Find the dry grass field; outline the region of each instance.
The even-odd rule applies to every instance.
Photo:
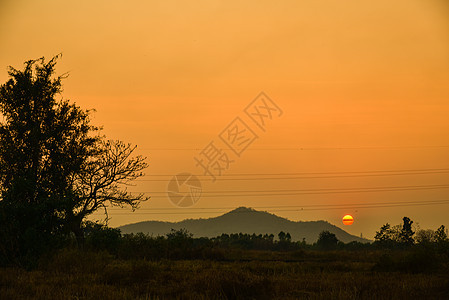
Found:
[[[384,263],[386,255],[395,259],[405,254],[380,251],[316,251],[312,250],[285,252],[239,250],[226,252],[221,259],[162,260],[126,260],[115,258],[106,252],[99,252],[72,250],[65,250],[46,260],[43,260],[38,268],[30,271],[17,268],[8,268],[0,269],[0,298],[5,299],[447,299],[449,295],[449,277],[444,268],[433,271],[424,271],[390,270]]]

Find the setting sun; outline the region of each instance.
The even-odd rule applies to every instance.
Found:
[[[354,218],[350,215],[345,215],[342,220],[344,225],[352,225],[354,221]]]

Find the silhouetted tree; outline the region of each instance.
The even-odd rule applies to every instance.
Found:
[[[321,249],[327,250],[331,250],[336,248],[338,243],[338,240],[335,234],[328,231],[322,231],[319,235],[317,242],[317,246]]]
[[[265,234],[263,237],[265,240],[271,244],[273,244],[274,235],[272,234]]]
[[[280,231],[278,235],[279,241],[281,241],[285,240],[285,234],[282,230],[281,233]]]
[[[281,250],[286,250],[290,249],[295,246],[293,245],[295,244],[291,243],[291,237],[290,233],[286,233],[282,231],[278,234],[279,241],[276,244],[276,249]]]
[[[96,153],[85,160],[78,171],[74,173],[72,177],[71,196],[68,200],[64,212],[65,222],[74,233],[81,244],[83,239],[83,231],[82,222],[86,217],[99,209],[104,209],[107,219],[107,209],[108,205],[123,207],[125,205],[129,205],[132,209],[136,209],[140,201],[148,199],[142,194],[131,194],[127,190],[120,187],[127,184],[131,181],[143,175],[142,170],[147,167],[143,157],[139,156],[135,157],[130,157],[136,147],[119,141],[105,141],[101,140],[96,143]]]
[[[9,69],[10,79],[0,87],[0,111],[3,117],[0,127],[0,234],[1,240],[0,253],[12,257],[38,253],[50,240],[63,231],[72,231],[82,241],[82,221],[88,215],[108,204],[117,205],[131,205],[134,209],[138,202],[145,199],[142,195],[131,195],[120,188],[120,184],[141,176],[141,172],[147,165],[142,157],[130,157],[135,147],[118,142],[105,141],[97,127],[90,125],[89,112],[63,99],[57,99],[62,91],[62,76],[54,77],[57,56],[47,62],[43,59],[26,61],[24,70]]]
[[[415,239],[418,244],[427,244],[435,242],[435,234],[434,230],[428,229],[421,229],[416,232]]]
[[[389,223],[387,223],[381,227],[379,231],[376,231],[375,240],[375,241],[380,242],[382,242],[392,240],[391,229],[391,227]]]
[[[437,243],[439,243],[448,242],[449,240],[447,235],[446,230],[444,225],[442,225],[436,230],[434,238]]]
[[[48,245],[52,236],[62,228],[61,214],[68,194],[68,175],[79,169],[84,159],[90,154],[96,141],[96,137],[88,137],[87,132],[97,129],[88,125],[88,113],[63,100],[57,101],[56,97],[61,91],[61,77],[52,78],[56,57],[47,63],[36,64],[37,61],[26,61],[24,71],[9,68],[10,79],[0,87],[0,110],[4,120],[0,125],[0,190],[2,217],[1,223],[9,223],[7,232],[2,231],[10,248],[6,250],[12,258],[16,255],[26,256],[30,253],[40,253],[42,246]]]
[[[394,230],[389,223],[387,223],[381,227],[379,231],[376,232],[375,237],[375,243],[384,247],[389,247],[393,245],[396,241],[396,234]]]
[[[282,231],[280,233],[279,231],[278,237],[280,242],[289,242],[291,241],[291,237],[290,233],[286,233]]]
[[[193,238],[193,234],[188,232],[185,228],[183,228],[178,230],[172,229],[171,228],[170,234],[169,232],[166,236],[168,241],[179,241],[188,240]]]
[[[408,217],[404,217],[403,219],[403,223],[402,228],[399,234],[399,240],[402,244],[407,245],[412,245],[414,242],[413,236],[415,232],[412,229],[413,220],[412,222]]]
[[[114,228],[110,228],[104,225],[88,221],[84,225],[84,230],[86,237],[86,243],[88,247],[94,250],[106,250],[112,253],[116,253],[121,239],[121,233],[119,229]]]

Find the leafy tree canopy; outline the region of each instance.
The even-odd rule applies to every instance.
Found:
[[[0,238],[9,242],[0,247],[0,255],[18,256],[25,255],[29,252],[40,252],[32,249],[45,244],[56,235],[73,232],[81,243],[83,239],[82,224],[86,217],[101,208],[105,209],[106,216],[108,205],[129,206],[136,208],[139,202],[148,198],[141,194],[131,194],[122,186],[143,175],[142,170],[147,167],[144,156],[131,157],[136,146],[117,141],[110,141],[100,134],[100,129],[90,124],[90,111],[82,109],[74,103],[62,98],[62,80],[66,76],[54,76],[57,56],[47,62],[44,58],[26,61],[23,71],[10,67],[8,72],[10,79],[0,87],[0,110],[3,120],[0,124],[0,223],[1,227]]]

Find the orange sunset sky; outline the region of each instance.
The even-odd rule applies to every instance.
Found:
[[[349,1],[323,0],[274,1],[55,1],[16,1],[0,0],[0,83],[7,81],[7,65],[21,69],[25,60],[62,54],[56,72],[71,74],[64,82],[64,96],[86,109],[97,109],[92,118],[94,124],[104,126],[104,132],[109,138],[118,139],[138,145],[137,153],[147,156],[150,166],[130,190],[148,193],[152,197],[133,213],[128,209],[111,209],[109,225],[114,226],[146,220],[178,221],[187,218],[214,217],[240,205],[268,211],[293,220],[327,220],[353,234],[371,238],[383,223],[400,224],[403,216],[408,216],[422,227],[435,229],[442,224],[448,226],[449,204],[449,6],[445,0]],[[213,140],[221,147],[219,135],[237,117],[243,118],[259,137],[238,157],[230,155],[236,161],[214,182],[202,176],[203,196],[213,192],[217,197],[202,197],[193,207],[181,208],[172,205],[165,192],[171,176],[181,172],[203,174],[193,159]],[[283,114],[268,121],[265,133],[245,116],[244,108],[263,90],[282,110]],[[340,220],[346,214],[353,214],[355,223],[345,227]],[[260,191],[291,191],[297,191],[290,195],[267,195]],[[243,180],[223,180],[233,174],[257,174],[240,176]],[[241,196],[246,191],[258,191],[256,196]],[[298,174],[296,179],[278,179]],[[255,180],[265,174],[267,179]]]

